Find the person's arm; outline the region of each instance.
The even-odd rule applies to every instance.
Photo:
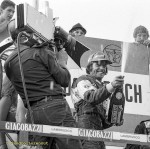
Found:
[[[114,78],[112,82],[98,89],[97,90],[89,80],[83,80],[78,83],[77,86],[78,93],[80,97],[90,103],[97,104],[101,103],[108,98],[111,94],[112,93],[114,92],[116,88],[121,87],[123,86],[124,80],[121,76],[118,76]]]
[[[16,122],[25,123],[26,123],[26,121],[27,109],[26,109],[22,100],[20,96],[19,95],[17,104],[16,117]]]
[[[98,104],[102,102],[108,98],[111,94],[106,88],[106,86],[100,87],[102,88],[97,89],[93,86],[89,80],[83,80],[81,81],[77,84],[77,88],[79,96],[86,101],[93,104]]]
[[[0,103],[0,121],[6,121],[7,117],[8,114],[11,106],[11,98],[7,96],[5,96],[1,98]],[[6,140],[4,131],[3,133],[0,133],[0,149],[7,149]]]
[[[63,63],[62,63],[63,65],[61,65],[59,64],[57,58],[56,60],[56,56],[51,52],[53,51],[45,49],[41,49],[40,52],[40,57],[42,61],[47,68],[49,72],[54,78],[58,84],[59,84],[63,87],[68,87],[70,80],[70,76],[71,78],[69,71],[68,72],[67,68],[65,68]]]

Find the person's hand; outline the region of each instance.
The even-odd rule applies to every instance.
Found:
[[[122,87],[124,83],[124,76],[118,75],[120,76],[116,76],[111,83],[111,84],[113,87],[114,88],[122,88]]]
[[[150,40],[145,40],[143,43],[144,45],[149,46],[150,46]]]
[[[63,49],[59,51],[56,56],[59,64],[62,66],[66,67],[68,59],[68,55],[66,51]]]

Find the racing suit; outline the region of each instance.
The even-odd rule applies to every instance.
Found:
[[[78,120],[78,127],[82,128],[98,130],[102,130],[108,127],[106,126],[105,126],[104,122],[107,116],[107,112],[109,104],[109,99],[108,99],[111,95],[111,93],[107,90],[105,85],[101,82],[97,80],[92,76],[90,75],[84,75],[80,77],[73,83],[72,88],[72,97],[77,114]],[[105,149],[105,146],[104,142],[100,141],[93,141],[83,140],[82,143],[84,149]]]

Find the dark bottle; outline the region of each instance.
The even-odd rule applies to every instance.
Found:
[[[113,125],[119,126],[123,124],[123,118],[124,110],[125,102],[125,98],[123,92],[123,88],[117,88],[113,94],[112,95],[110,101],[110,103],[108,115],[108,122],[112,124]]]

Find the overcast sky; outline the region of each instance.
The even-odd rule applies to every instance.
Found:
[[[86,36],[91,37],[106,39],[133,42],[134,40],[132,35],[133,33],[134,28],[140,25],[143,25],[149,29],[150,29],[150,0],[49,0],[49,5],[53,10],[53,17],[59,17],[59,19],[56,24],[56,25],[60,26],[67,31],[69,31],[73,25],[77,23],[81,23],[83,27],[85,27],[87,31],[87,32]],[[32,0],[12,0],[17,4],[22,2],[26,2],[32,5]],[[39,10],[41,11],[43,10],[43,6],[44,0],[39,0],[40,6]]]

